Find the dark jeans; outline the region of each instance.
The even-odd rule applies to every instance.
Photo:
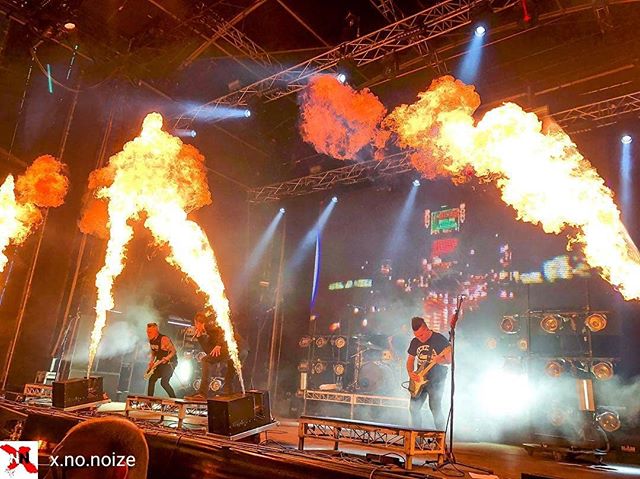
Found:
[[[234,388],[237,377],[233,362],[228,355],[223,355],[215,357],[208,355],[201,360],[201,384],[198,393],[199,393],[206,397],[208,393],[212,367],[218,363],[226,363],[226,370],[224,379],[224,383],[222,391],[224,394],[228,394],[232,393]]]
[[[155,385],[158,379],[162,379],[160,383],[162,387],[172,399],[173,398],[177,397],[170,383],[170,379],[174,372],[175,365],[171,363],[159,365],[155,370],[153,374],[149,379],[147,393],[148,396],[153,396],[155,389]]]
[[[418,397],[410,399],[410,404],[411,424],[414,429],[422,429],[422,407],[428,396],[429,403],[429,407],[432,413],[436,430],[443,431],[445,427],[445,418],[442,409],[442,400],[444,389],[445,379],[429,382],[423,389]]]

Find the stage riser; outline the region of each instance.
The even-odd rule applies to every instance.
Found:
[[[351,419],[384,423],[393,423],[397,424],[408,425],[410,419],[408,409],[376,406],[367,406],[361,405],[353,406],[353,417],[351,417],[351,405],[325,401],[307,401],[305,414],[310,415],[317,416],[336,417],[346,419]],[[425,418],[429,415],[429,411],[425,411]],[[427,418],[424,422],[428,422]]]

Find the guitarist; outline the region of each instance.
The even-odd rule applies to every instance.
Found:
[[[177,363],[176,349],[169,337],[160,333],[156,323],[147,323],[147,335],[150,346],[151,357],[147,371],[150,371],[155,366],[155,370],[149,379],[147,393],[148,396],[154,396],[155,384],[161,378],[161,385],[171,398],[175,398],[176,394],[170,384],[170,380],[175,370]]]
[[[422,407],[428,395],[430,409],[434,419],[436,430],[445,430],[445,418],[442,411],[442,399],[447,371],[445,364],[451,364],[451,352],[449,348],[446,353],[436,360],[436,364],[429,372],[425,378],[429,381],[416,397],[410,399],[410,410],[412,426],[417,429],[422,428]],[[415,372],[421,367],[426,364],[450,346],[449,342],[444,336],[429,329],[423,318],[414,316],[411,321],[412,329],[415,336],[412,340],[407,351],[408,355],[406,364],[406,368],[410,378],[415,382],[421,379]]]

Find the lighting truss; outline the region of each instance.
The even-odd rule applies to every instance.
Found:
[[[386,157],[382,161],[372,160],[349,164],[345,166],[306,176],[278,183],[255,188],[249,190],[249,201],[256,203],[261,203],[295,197],[333,189],[339,185],[352,185],[414,171],[406,151]],[[553,119],[569,133],[577,134],[588,130],[575,128],[585,126],[580,121],[591,122],[601,122],[605,120],[612,120],[622,115],[640,111],[640,91],[561,111],[552,115]]]
[[[568,132],[578,133],[592,129],[584,126],[590,123],[596,127],[601,126],[606,126],[608,120],[612,120],[619,116],[640,111],[640,91],[627,94],[574,108],[553,114],[554,120]]]
[[[355,66],[360,67],[379,60],[392,53],[396,53],[423,44],[432,39],[451,32],[470,24],[470,11],[479,0],[444,0],[413,15],[404,18],[385,27],[342,44],[306,61],[277,73],[243,88],[206,103],[177,119],[175,127],[187,128],[196,118],[203,107],[247,105],[249,98],[260,95],[264,101],[271,101],[299,91],[305,87],[309,78],[323,72],[333,71],[341,58],[348,58]],[[514,5],[519,0],[510,0]]]
[[[404,16],[398,7],[395,3],[395,0],[370,0],[370,2],[386,20],[390,23],[397,21]]]
[[[254,62],[264,67],[280,66],[280,63],[272,57],[262,48],[241,31],[235,27],[232,21],[227,21],[214,11],[208,11],[204,16],[198,18],[197,26],[206,30],[205,34],[208,38],[189,58],[187,63],[192,62],[199,53],[221,38],[228,42]]]
[[[332,189],[338,185],[353,185],[369,180],[373,180],[405,173],[414,170],[405,152],[385,158],[381,161],[371,160],[352,164],[342,167],[290,180],[284,182],[252,189],[249,193],[249,201],[256,203],[260,203],[279,200],[286,198],[309,194]]]

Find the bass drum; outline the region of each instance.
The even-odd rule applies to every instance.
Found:
[[[389,364],[378,361],[370,361],[363,364],[359,372],[358,391],[362,393],[373,394],[387,394],[394,389],[396,380],[393,368]]]

